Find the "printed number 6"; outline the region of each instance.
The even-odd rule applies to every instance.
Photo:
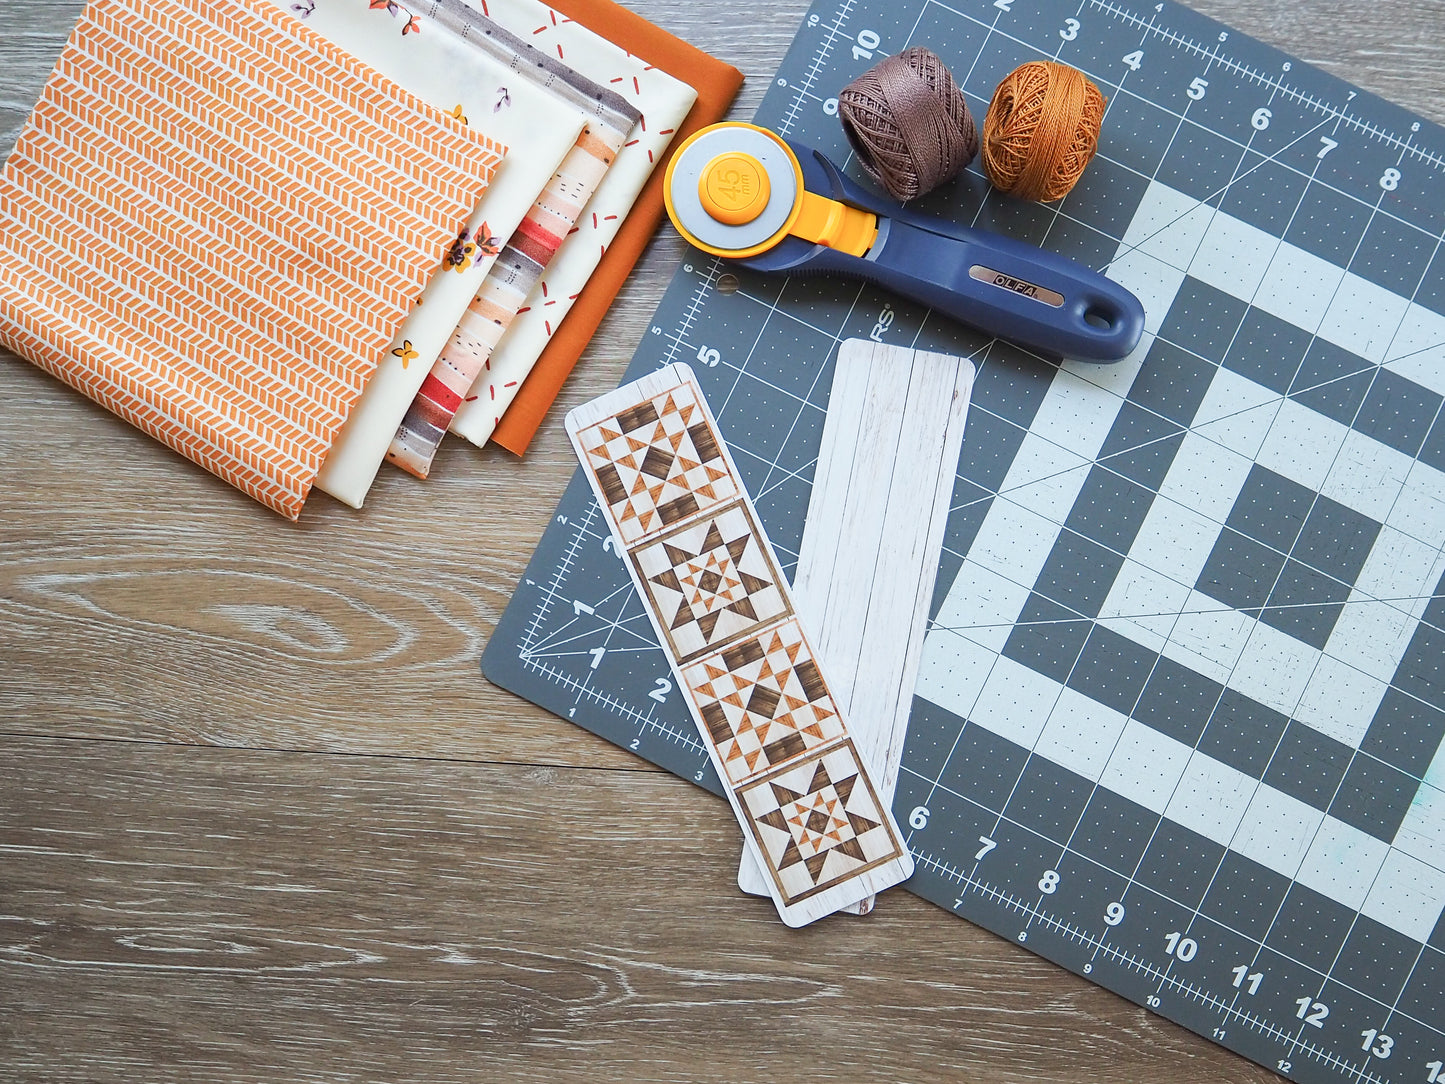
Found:
[[[919,830],[926,828],[930,817],[930,810],[925,806],[917,806],[911,812],[909,818],[909,823],[912,828]]]

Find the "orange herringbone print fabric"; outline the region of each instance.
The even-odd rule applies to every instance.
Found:
[[[0,341],[264,504],[294,520],[340,427],[397,328],[484,190],[505,148],[435,110],[337,49],[265,0],[91,0],[0,176]]]

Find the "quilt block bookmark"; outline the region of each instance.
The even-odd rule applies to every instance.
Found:
[[[747,846],[786,925],[797,927],[850,906],[912,876],[913,863],[896,823],[847,727],[847,723],[797,616],[789,586],[691,368],[673,364],[574,410],[567,417],[568,432],[742,829]]]

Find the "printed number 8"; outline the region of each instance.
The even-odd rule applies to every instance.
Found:
[[[1396,190],[1402,177],[1402,175],[1398,169],[1392,167],[1386,169],[1379,181],[1380,187],[1387,192],[1392,192]]]

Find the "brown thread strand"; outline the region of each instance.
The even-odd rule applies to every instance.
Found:
[[[882,61],[845,87],[839,96],[839,116],[850,143],[867,171],[897,200],[908,201],[924,194],[957,175],[977,153],[979,144],[977,126],[946,64],[930,50],[919,45]]]
[[[1096,151],[1106,100],[1096,86],[1078,70],[1056,62],[1030,62],[1019,67],[999,84],[985,119],[982,146],[982,165],[991,182],[1001,191],[1019,198],[1051,202],[1062,198],[1075,186]]]

